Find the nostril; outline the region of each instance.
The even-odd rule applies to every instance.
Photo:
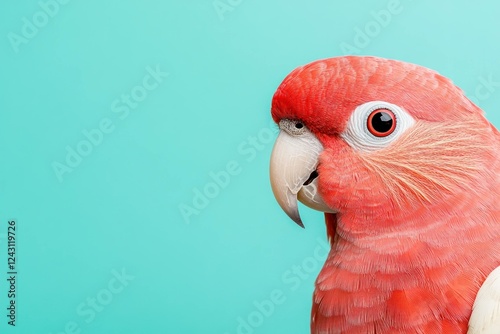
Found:
[[[314,170],[310,175],[308,179],[305,181],[303,185],[306,186],[310,184],[313,180],[319,176],[318,172],[316,171],[318,170]]]

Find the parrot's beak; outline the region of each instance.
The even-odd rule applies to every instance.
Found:
[[[317,170],[319,156],[323,149],[322,145],[316,137],[310,131],[306,129],[299,135],[291,134],[286,128],[281,130],[273,148],[270,165],[270,176],[272,189],[275,197],[280,206],[290,218],[300,226],[304,227],[299,214],[298,207],[297,198],[304,204],[316,210],[327,212],[335,212],[325,204],[318,191],[317,181],[319,176]]]

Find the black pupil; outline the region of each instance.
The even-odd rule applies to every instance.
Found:
[[[303,126],[303,124],[299,122],[298,121],[295,125],[295,126],[297,129],[301,129]]]
[[[380,133],[384,133],[389,131],[393,125],[393,121],[392,116],[385,112],[378,112],[373,116],[372,121],[372,125],[375,130]]]

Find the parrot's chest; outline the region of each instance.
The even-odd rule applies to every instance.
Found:
[[[459,271],[456,266],[445,261],[449,256],[451,261],[452,255],[442,254],[442,262],[435,258],[428,261],[418,261],[426,252],[426,245],[416,243],[412,245],[407,244],[401,247],[401,240],[388,240],[379,247],[364,249],[350,246],[345,243],[331,246],[338,248],[333,250],[317,280],[314,299],[312,329],[335,328],[343,329],[342,333],[385,333],[397,328],[399,333],[466,333],[474,299],[483,279],[477,271],[467,270]],[[439,327],[443,331],[435,331]]]

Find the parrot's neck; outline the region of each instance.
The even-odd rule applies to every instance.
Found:
[[[340,322],[347,333],[373,332],[374,325],[379,329],[386,323],[396,323],[400,326],[408,326],[408,330],[400,333],[430,332],[425,328],[441,328],[443,321],[449,322],[449,333],[465,333],[476,294],[487,274],[500,265],[500,249],[497,245],[500,238],[500,227],[485,226],[471,221],[472,216],[476,222],[488,221],[488,215],[479,204],[467,217],[454,214],[436,220],[431,224],[423,223],[420,230],[400,232],[385,232],[378,235],[357,235],[346,230],[349,223],[342,220],[346,217],[338,214],[325,214],[328,235],[331,243],[331,251],[317,280],[312,315],[312,325],[313,333],[321,332],[320,328],[333,328],[331,324]],[[430,219],[422,214],[421,219]],[[365,320],[373,318],[373,323]],[[377,226],[378,222],[374,221],[372,225]],[[361,322],[363,326],[355,327]]]

